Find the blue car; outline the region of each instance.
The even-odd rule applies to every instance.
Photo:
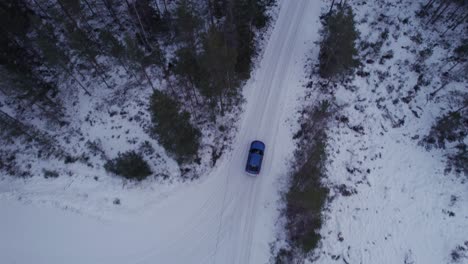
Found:
[[[251,145],[249,151],[249,153],[246,166],[246,172],[250,174],[257,175],[260,173],[263,158],[265,149],[265,144],[260,141],[256,140],[251,143]]]

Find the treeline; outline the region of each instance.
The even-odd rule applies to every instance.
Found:
[[[255,52],[254,39],[254,30],[263,28],[269,20],[265,10],[274,1],[256,0],[244,0],[240,1],[216,0],[206,1],[206,9],[199,10],[195,7],[195,3],[183,0],[176,6],[175,15],[176,25],[174,38],[178,43],[178,48],[175,53],[175,58],[170,63],[170,70],[179,77],[179,85],[187,88],[185,92],[191,100],[191,106],[197,106],[204,103],[199,101],[198,94],[206,98],[211,109],[223,113],[230,104],[231,99],[236,96],[240,82],[249,78],[252,65],[252,58]],[[202,13],[206,12],[207,16]]]
[[[96,89],[116,89],[112,74],[116,67],[122,68],[126,74],[128,83],[123,91],[123,96],[128,90],[149,87],[163,92],[154,94],[152,102],[158,97],[165,96],[176,103],[176,112],[181,116],[179,125],[166,113],[154,113],[159,107],[152,105],[154,126],[153,133],[178,160],[190,160],[187,153],[197,155],[199,134],[196,128],[182,131],[176,128],[190,127],[191,116],[203,117],[215,122],[218,115],[222,115],[238,102],[240,83],[249,78],[256,49],[254,40],[255,32],[265,27],[269,19],[266,10],[275,0],[127,0],[123,1],[107,0],[9,0],[0,2],[0,91],[3,102],[7,102],[12,112],[2,112],[9,119],[15,119],[15,113],[28,113],[45,117],[60,128],[71,122],[65,114],[68,103],[60,95],[65,92],[77,95],[94,96]],[[166,142],[178,142],[177,138],[193,139],[187,147],[196,149],[183,150],[183,146],[170,145]],[[176,134],[193,131],[194,135],[177,135],[160,132],[159,127],[170,127]],[[155,78],[166,78],[167,87],[155,87]],[[9,129],[6,118],[0,118],[0,128]]]
[[[163,1],[163,8],[158,0],[115,1],[111,0],[56,0],[52,1],[36,0],[12,0],[0,3],[0,17],[2,35],[0,40],[2,75],[10,81],[10,85],[2,85],[2,91],[6,93],[22,93],[26,99],[37,95],[36,100],[48,100],[47,96],[58,89],[57,74],[66,75],[75,81],[78,88],[88,95],[92,95],[92,88],[83,83],[86,74],[94,73],[106,88],[113,88],[113,84],[109,82],[108,70],[111,63],[98,59],[102,57],[111,59],[126,70],[130,78],[135,78],[139,83],[146,82],[155,88],[148,74],[148,68],[155,66],[163,69],[165,73],[177,75],[180,79],[178,86],[184,86],[186,93],[197,99],[197,92],[204,96],[219,108],[224,109],[226,97],[233,94],[239,83],[249,77],[254,53],[254,30],[263,28],[267,22],[266,9],[274,0],[193,0]],[[174,45],[177,49],[174,56],[168,59],[161,48]],[[171,90],[176,94],[182,91]]]

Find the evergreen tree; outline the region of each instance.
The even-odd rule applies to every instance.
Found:
[[[203,69],[201,68],[198,56],[195,52],[195,50],[187,47],[183,47],[176,51],[176,59],[173,68],[173,72],[188,82],[192,94],[198,104],[199,102],[196,93],[195,89],[198,88],[203,87],[203,80],[207,75],[203,73]]]
[[[228,46],[222,33],[212,26],[205,35],[203,43],[204,51],[201,57],[201,64],[205,74],[207,74],[199,87],[201,92],[206,96],[219,104],[222,116],[224,114],[225,106],[224,97],[227,95],[233,95],[237,93],[236,89],[238,85],[238,80],[235,73],[236,55],[236,50]]]
[[[254,37],[253,28],[261,29],[265,26],[269,19],[269,18],[266,14],[266,10],[269,5],[273,4],[273,1],[255,0],[241,0],[237,1],[233,1],[229,6],[230,10],[228,13],[228,22],[234,25],[234,29],[236,33],[236,38],[232,41],[236,43],[237,49],[236,71],[241,79],[249,79],[252,65],[252,59],[255,54]]]
[[[175,11],[176,21],[176,37],[183,43],[193,49],[197,48],[196,47],[197,34],[202,23],[201,19],[197,13],[192,3],[187,0],[179,0]]]
[[[143,73],[149,84],[154,88],[153,83],[150,77],[146,72],[146,68],[153,65],[162,66],[165,62],[165,60],[159,47],[159,46],[151,52],[147,54],[141,49],[136,40],[136,39],[127,34],[124,39],[125,43],[125,54],[126,60],[130,63],[130,67],[135,71]]]
[[[354,15],[351,8],[348,6],[339,6],[338,10],[333,11],[326,19],[323,33],[324,37],[320,47],[320,52],[319,57],[320,61],[319,66],[319,73],[321,77],[330,79],[336,77],[348,74],[356,67],[360,64],[356,58],[357,54],[357,50],[355,46],[355,42],[358,37],[358,33],[355,28]]]
[[[170,29],[170,14],[166,11],[163,15],[158,7],[156,2],[148,0],[136,0],[134,3],[134,9],[133,7],[134,14],[141,22],[145,30],[148,34],[150,39],[154,42],[157,41],[155,37],[162,33],[168,33]],[[155,7],[152,5],[155,4]]]
[[[197,154],[199,146],[199,141],[201,134],[199,130],[190,124],[190,114],[185,111],[181,111],[178,103],[162,92],[155,89],[150,101],[150,110],[152,115],[153,127],[153,132],[161,144],[169,153],[173,154],[178,162],[187,162],[194,158]]]
[[[129,151],[119,155],[114,159],[110,160],[105,164],[104,168],[108,171],[113,173],[124,177],[128,179],[134,179],[140,181],[144,179],[148,176],[152,174],[152,172],[148,164],[141,155],[133,151]]]
[[[3,90],[8,90],[13,94],[19,94],[18,99],[29,99],[29,104],[35,104],[40,101],[46,100],[52,105],[56,105],[45,95],[52,90],[57,90],[56,80],[52,79],[45,79],[43,75],[39,74],[37,70],[41,64],[41,59],[31,48],[28,35],[31,31],[31,22],[30,18],[33,14],[22,1],[17,1],[7,4],[0,4],[0,17],[13,20],[1,25],[0,26],[0,32],[2,33],[0,37],[0,67],[3,67],[4,83]]]
[[[228,0],[209,0],[209,3],[211,7],[213,14],[214,17],[219,20],[219,19],[223,18],[226,14],[227,8],[227,4]]]
[[[0,29],[5,32],[9,32],[14,33],[15,37],[23,39],[27,36],[26,35],[30,30],[31,22],[29,16],[32,12],[25,4],[23,1],[9,1],[3,2],[3,0],[0,4]]]
[[[71,70],[72,64],[63,48],[57,45],[58,40],[54,34],[52,25],[45,23],[41,28],[37,28],[37,35],[35,41],[40,51],[42,56],[48,67],[54,69],[59,72],[64,72],[75,81],[86,94],[91,95],[89,91],[74,75]]]

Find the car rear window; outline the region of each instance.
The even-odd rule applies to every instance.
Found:
[[[250,152],[250,153],[255,154],[263,155],[263,151],[262,151],[258,149],[252,149]]]
[[[258,166],[249,165],[248,168],[249,170],[254,171],[258,171]]]

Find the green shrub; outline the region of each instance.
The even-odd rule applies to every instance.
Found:
[[[162,92],[155,90],[150,100],[150,109],[152,117],[153,126],[152,130],[155,137],[156,136],[161,144],[169,153],[173,154],[178,162],[185,162],[194,158],[197,154],[199,147],[199,141],[201,133],[198,129],[191,125],[190,120],[190,114],[185,111],[181,111],[177,102]]]
[[[105,164],[104,168],[108,171],[113,173],[124,177],[128,179],[135,179],[139,181],[143,180],[148,176],[152,174],[152,172],[149,166],[145,160],[140,155],[133,151],[128,151],[109,161]]]
[[[43,169],[44,178],[55,178],[59,177],[59,173],[55,171],[51,170]]]

